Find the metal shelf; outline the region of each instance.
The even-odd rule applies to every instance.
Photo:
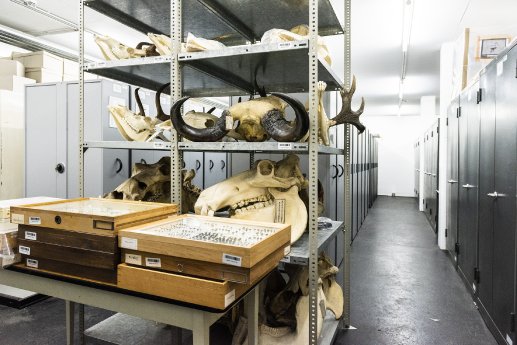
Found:
[[[336,320],[332,312],[327,311],[327,315],[323,322],[322,328],[319,339],[318,338],[318,343],[322,345],[333,344],[339,328],[340,320]]]
[[[184,94],[195,97],[220,96],[236,96],[256,93],[255,81],[260,87],[265,87],[267,92],[281,92],[288,93],[307,92],[309,88],[309,82],[305,75],[309,73],[309,63],[307,58],[309,42],[306,40],[280,43],[245,45],[230,47],[222,50],[185,53],[178,54],[178,60],[182,63],[183,69],[182,78]],[[169,63],[172,58],[168,56],[152,57],[92,63],[85,65],[85,70],[101,76],[154,90],[158,89],[162,85],[170,81],[170,70]],[[343,84],[342,80],[324,60],[320,59],[318,66],[319,80],[327,82],[327,91],[340,89]]]
[[[183,18],[187,18],[182,24],[182,30],[184,37],[189,32],[204,38],[218,38],[226,44],[235,44],[259,41],[264,32],[272,28],[289,29],[297,25],[309,23],[309,0],[296,1],[288,9],[284,1],[270,0],[261,0],[260,5],[232,0],[183,0]],[[145,34],[149,32],[170,35],[170,0],[141,1],[127,0],[85,0],[85,5],[97,11]],[[331,35],[342,34],[344,31],[329,0],[318,0],[319,35]]]
[[[299,239],[291,246],[291,250],[290,254],[284,257],[281,261],[285,263],[297,264],[302,265],[309,265],[309,233],[305,232],[300,239]],[[338,221],[333,221],[333,228],[317,230],[318,242],[318,255],[322,251],[331,240],[337,235],[339,231],[343,231],[344,227],[344,222]]]
[[[275,153],[308,153],[308,143],[299,143],[263,142],[178,142],[178,149],[181,151],[211,151],[234,152],[252,152]],[[344,150],[319,144],[319,154],[344,155]]]
[[[124,141],[86,141],[83,146],[84,149],[92,148],[115,149],[121,149],[144,150],[159,150],[170,151],[171,147],[171,142],[146,142]]]

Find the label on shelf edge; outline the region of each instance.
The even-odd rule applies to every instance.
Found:
[[[293,45],[293,43],[291,42],[280,42],[282,43],[278,43],[278,49],[288,49],[292,47]]]
[[[28,240],[35,240],[33,241],[37,240],[37,234],[36,232],[26,231],[25,232],[25,239]]]
[[[125,253],[125,263],[130,264],[138,265],[142,265],[142,260],[141,255]]]
[[[29,225],[41,225],[41,218],[39,217],[34,216],[30,216],[29,219]]]
[[[30,247],[28,247],[20,245],[19,248],[19,253],[26,255],[30,255]]]
[[[225,297],[225,308],[235,301],[236,296],[235,295],[235,289],[233,289],[233,290],[226,294]]]
[[[25,223],[25,219],[23,214],[18,214],[12,213],[11,216],[11,223],[18,224],[23,224]]]
[[[26,265],[27,267],[38,268],[38,260],[32,259],[31,258],[27,258],[26,261]]]
[[[145,265],[149,267],[152,267],[161,268],[161,259],[159,258],[145,258],[146,262]]]
[[[136,250],[138,250],[138,240],[136,239],[125,237],[121,237],[121,241],[120,244],[121,248]]]
[[[165,146],[166,146],[164,142],[154,142],[153,145],[154,148],[157,149],[165,148]]]
[[[292,150],[293,148],[293,143],[285,143],[279,142],[277,146],[278,149],[287,150]]]
[[[241,267],[242,265],[242,257],[224,253],[223,252],[222,259],[222,263],[234,266]]]

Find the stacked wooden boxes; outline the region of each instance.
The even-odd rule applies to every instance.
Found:
[[[226,308],[263,278],[268,273],[276,267],[281,259],[290,251],[290,226],[282,224],[265,223],[223,218],[207,217],[192,215],[177,216],[144,225],[125,229],[119,232],[119,243],[121,250],[123,264],[118,267],[118,287],[221,310]]]
[[[120,256],[118,248],[117,232],[121,229],[167,217],[177,212],[177,205],[102,199],[86,199],[66,200],[11,208],[11,221],[19,225],[18,237],[19,251],[22,255],[22,265],[32,269],[60,275],[103,283],[116,284],[117,278],[117,266],[120,262]]]

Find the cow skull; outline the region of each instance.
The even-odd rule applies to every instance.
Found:
[[[139,43],[136,48],[131,48],[108,36],[95,36],[94,40],[101,50],[104,57],[107,61],[127,59],[140,57],[151,56],[155,56],[159,54],[156,51],[156,47],[150,43],[144,42]]]
[[[305,231],[307,223],[307,209],[298,194],[300,190],[307,187],[307,181],[303,176],[299,167],[299,158],[295,155],[290,155],[276,163],[269,160],[258,161],[254,169],[243,172],[204,190],[200,195],[195,206],[195,213],[203,215],[214,215],[216,211],[229,208],[231,218],[273,222],[280,217],[276,213],[275,202],[285,201],[284,223],[291,225],[291,242],[294,243]]]

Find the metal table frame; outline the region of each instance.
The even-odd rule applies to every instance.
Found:
[[[10,270],[0,269],[0,283],[22,289],[26,289],[64,300],[66,304],[66,315],[67,345],[77,344],[74,339],[75,331],[75,311],[78,306],[80,311],[79,328],[81,335],[79,343],[84,343],[84,305],[87,305],[130,315],[190,330],[193,332],[193,345],[209,345],[209,327],[224,315],[223,313],[215,313],[145,298],[72,283]],[[258,284],[248,294],[243,297],[248,320],[248,332],[249,344],[257,344],[258,338]]]

